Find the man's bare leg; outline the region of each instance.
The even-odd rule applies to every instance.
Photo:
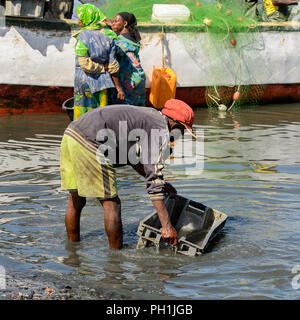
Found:
[[[68,239],[72,241],[79,241],[80,239],[80,218],[81,212],[86,203],[86,198],[84,197],[79,196],[77,191],[70,191],[68,205],[65,217],[65,224],[67,232]]]
[[[121,210],[121,202],[118,196],[116,198],[105,200],[100,200],[101,203],[104,209],[104,220],[105,228],[108,238],[110,247],[114,249],[121,249],[123,246],[123,233],[122,229]]]

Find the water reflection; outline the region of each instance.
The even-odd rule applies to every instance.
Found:
[[[172,279],[176,278],[177,274],[176,270],[187,263],[187,259],[175,256],[169,252],[165,250],[159,253],[152,248],[148,248],[137,252],[133,246],[126,246],[122,252],[106,249],[100,253],[103,255],[101,261],[92,261],[89,257],[85,257],[82,253],[83,248],[80,243],[73,243],[67,240],[65,249],[69,256],[59,259],[65,264],[69,266],[76,267],[80,274],[95,276],[95,281],[97,281],[102,289],[108,290],[114,293],[122,294],[126,297],[132,299],[154,299],[164,294],[164,283]],[[168,259],[172,259],[175,263],[175,269],[165,269]],[[145,259],[148,262],[145,264]]]
[[[67,256],[69,257],[63,257],[59,260],[63,261],[61,262],[69,266],[75,267],[79,267],[81,262],[80,258],[77,252],[77,251],[80,247],[80,242],[76,242],[68,241],[67,239],[66,243],[65,248],[69,255]]]

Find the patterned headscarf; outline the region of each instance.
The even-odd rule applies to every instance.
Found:
[[[77,7],[76,8],[76,13],[79,19],[83,24],[85,26],[81,29],[86,29],[90,30],[97,29],[101,26],[101,22],[106,18],[102,11],[101,11],[95,6],[91,4],[84,4]]]
[[[91,4],[82,4],[84,5],[77,6],[75,9],[77,15],[79,19],[83,24],[84,26],[80,29],[83,30],[98,30],[104,27],[104,34],[109,37],[113,39],[117,39],[117,37],[116,33],[111,30],[110,28],[106,27],[104,22],[103,24],[103,22],[106,18],[106,17],[102,11],[95,6]],[[79,47],[79,46],[83,46],[86,48],[86,46],[79,42],[77,42],[76,46]],[[77,39],[79,35],[79,33],[78,33],[74,35],[74,38]],[[86,51],[86,49],[83,50],[79,50],[78,52]]]

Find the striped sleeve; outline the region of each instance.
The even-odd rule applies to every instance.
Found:
[[[168,135],[165,130],[161,130],[156,133],[151,135],[148,140],[148,150],[147,155],[144,155],[143,162],[144,172],[145,170],[146,188],[147,192],[151,200],[163,200],[165,197],[165,182],[163,174],[164,164],[164,159],[165,149],[168,144]]]

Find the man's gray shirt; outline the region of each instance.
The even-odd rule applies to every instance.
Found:
[[[123,105],[111,105],[91,110],[68,125],[70,128],[77,132],[85,139],[97,147],[98,151],[106,156],[115,167],[129,165],[136,167],[142,164],[144,169],[145,175],[147,192],[152,200],[159,200],[164,198],[165,190],[165,184],[162,172],[164,159],[165,161],[170,154],[168,123],[166,117],[154,108]]]

